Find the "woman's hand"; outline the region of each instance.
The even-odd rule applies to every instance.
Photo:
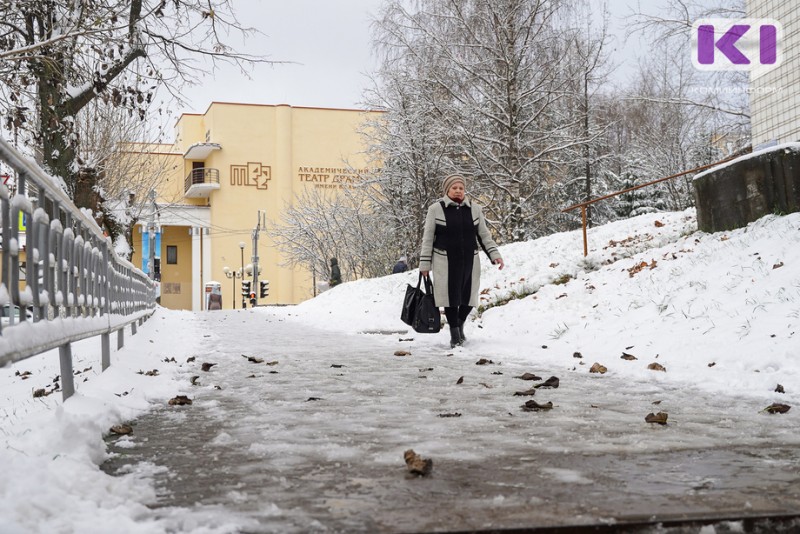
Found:
[[[495,260],[491,263],[498,265],[498,269],[501,270],[504,268],[504,262],[502,258],[499,258]]]

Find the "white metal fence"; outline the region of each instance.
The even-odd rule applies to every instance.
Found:
[[[15,173],[15,192],[13,196],[5,184],[0,184],[0,248],[2,252],[2,268],[0,272],[0,306],[2,310],[0,326],[0,366],[5,366],[55,348],[59,349],[62,391],[64,400],[74,394],[71,343],[99,335],[102,349],[102,370],[110,366],[110,335],[116,332],[118,349],[124,344],[124,328],[130,324],[132,333],[155,309],[156,286],[144,273],[116,255],[110,239],[103,234],[96,222],[76,207],[69,198],[40,167],[20,154],[4,140],[0,138],[0,157]],[[21,289],[21,252],[25,253],[25,288]]]

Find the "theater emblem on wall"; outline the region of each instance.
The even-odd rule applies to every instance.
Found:
[[[230,184],[233,186],[253,186],[260,190],[268,190],[268,183],[271,179],[271,166],[262,165],[260,162],[249,162],[245,165],[231,165],[230,174]]]

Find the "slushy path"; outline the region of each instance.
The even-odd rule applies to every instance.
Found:
[[[181,362],[192,406],[162,406],[134,423],[134,433],[110,448],[119,455],[103,467],[110,472],[150,469],[161,494],[153,514],[174,518],[176,532],[212,517],[218,526],[228,517],[238,532],[407,532],[513,528],[751,513],[797,513],[800,507],[800,459],[796,453],[800,436],[777,415],[764,414],[762,405],[736,397],[714,396],[652,382],[631,383],[612,377],[569,370],[582,364],[578,358],[558,370],[518,361],[500,360],[478,344],[450,351],[444,331],[433,338],[414,333],[345,335],[304,327],[274,313],[260,311],[200,313],[208,348],[191,363]],[[410,448],[434,462],[432,475],[424,478],[408,475],[402,452]],[[513,396],[539,382],[514,378],[527,372],[561,379],[558,389],[539,388],[534,396]],[[528,399],[555,405],[551,411],[525,412],[520,406]],[[644,422],[648,412],[668,412],[667,426]],[[216,364],[207,373],[200,370],[203,362]],[[481,357],[494,362],[476,366]]]

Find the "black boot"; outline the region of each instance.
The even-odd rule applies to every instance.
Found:
[[[450,342],[451,348],[455,348],[457,346],[461,345],[460,331],[459,327],[450,327],[450,338],[451,336]]]
[[[464,324],[465,323],[461,322],[458,328],[460,341],[460,344],[463,344],[466,340],[466,338],[464,334]]]

